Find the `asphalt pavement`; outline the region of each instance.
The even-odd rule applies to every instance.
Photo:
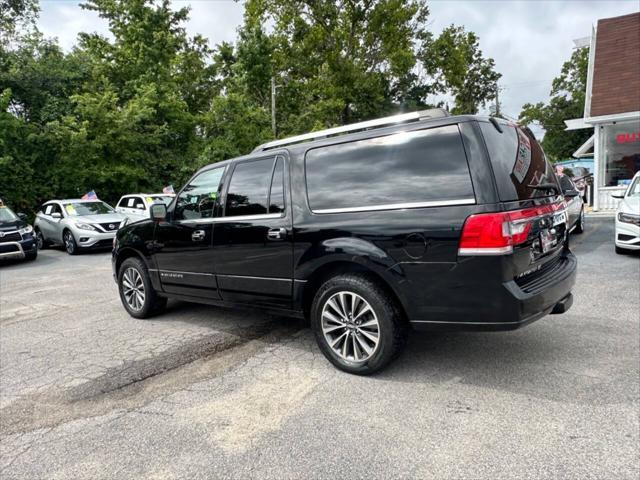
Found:
[[[0,264],[0,479],[255,478],[425,478],[444,479],[561,478],[636,479],[640,473],[639,431],[640,367],[640,256],[614,254],[612,217],[589,217],[586,232],[570,239],[580,263],[573,307],[565,314],[546,317],[519,331],[498,333],[412,334],[406,352],[386,370],[372,377],[357,377],[334,370],[319,352],[309,330],[299,322],[258,313],[171,302],[166,313],[149,321],[130,318],[121,306],[111,274],[109,253],[96,253],[70,257],[60,250],[43,250],[36,262]]]

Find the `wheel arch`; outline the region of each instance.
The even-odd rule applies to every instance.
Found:
[[[354,261],[351,259],[333,259],[322,264],[315,269],[304,282],[297,295],[299,304],[301,305],[305,318],[309,319],[312,303],[316,293],[323,283],[329,279],[338,275],[350,273],[367,277],[384,289],[397,305],[405,321],[407,318],[405,305],[399,292],[393,287],[393,283],[388,277],[389,273],[381,273],[380,270],[363,261]]]

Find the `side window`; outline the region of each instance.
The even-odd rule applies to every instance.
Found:
[[[122,197],[116,206],[116,208],[122,208],[126,207],[127,197]]]
[[[127,205],[126,203],[127,208],[134,208],[136,200],[135,197],[129,197],[127,200]]]
[[[225,216],[235,216],[268,214],[268,195],[273,172],[274,162],[274,158],[262,159],[264,160],[251,161],[237,164],[232,175],[229,185],[226,202]]]
[[[575,187],[573,183],[569,178],[568,176],[564,175],[563,175],[559,177],[560,185],[563,191],[565,191],[575,189]]]
[[[311,209],[317,213],[331,213],[337,211],[354,211],[395,208],[402,206],[428,206],[428,202],[476,203],[468,165],[461,137],[457,124],[429,129],[398,133],[380,137],[312,149],[307,152],[305,160],[308,198]]]
[[[284,161],[282,157],[277,157],[276,164],[274,170],[269,199],[269,209],[268,213],[281,213],[285,211],[284,188]]]
[[[133,208],[137,209],[138,210],[145,210],[145,207],[143,199],[140,197],[134,197],[134,204]]]
[[[225,168],[220,167],[210,170],[204,171],[192,180],[181,192],[176,201],[175,214],[174,218],[177,220],[186,219],[192,219],[211,218],[215,216],[215,208],[221,181]]]
[[[57,204],[53,204],[52,207],[51,213],[58,213],[62,216],[63,216],[61,207]]]

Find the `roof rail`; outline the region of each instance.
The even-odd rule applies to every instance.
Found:
[[[381,118],[322,130],[278,140],[271,141],[260,145],[253,150],[253,153],[293,144],[325,138],[332,136],[388,126],[396,124],[417,121],[429,118],[435,118],[449,116],[449,114],[446,110],[439,108],[432,109],[391,116]]]

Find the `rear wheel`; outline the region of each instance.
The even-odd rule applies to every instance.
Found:
[[[328,360],[339,369],[349,373],[364,375],[373,373],[383,368],[399,354],[405,344],[407,329],[399,309],[393,300],[377,283],[366,277],[352,274],[345,274],[330,279],[321,286],[314,299],[311,311],[311,324],[320,349]]]
[[[162,311],[166,305],[167,299],[163,297],[159,297],[156,292],[151,283],[146,266],[139,258],[132,257],[125,260],[120,267],[118,274],[118,286],[121,300],[123,305],[129,314],[136,318],[148,318]]]
[[[584,208],[582,208],[580,213],[579,218],[573,231],[573,233],[579,234],[584,232],[585,222],[585,215]]]
[[[68,230],[65,230],[63,236],[63,241],[66,252],[70,255],[75,255],[79,253],[79,248],[72,233]]]
[[[43,233],[38,229],[35,230],[36,236],[37,246],[38,250],[41,250],[46,248],[49,246],[49,242],[45,239]]]

